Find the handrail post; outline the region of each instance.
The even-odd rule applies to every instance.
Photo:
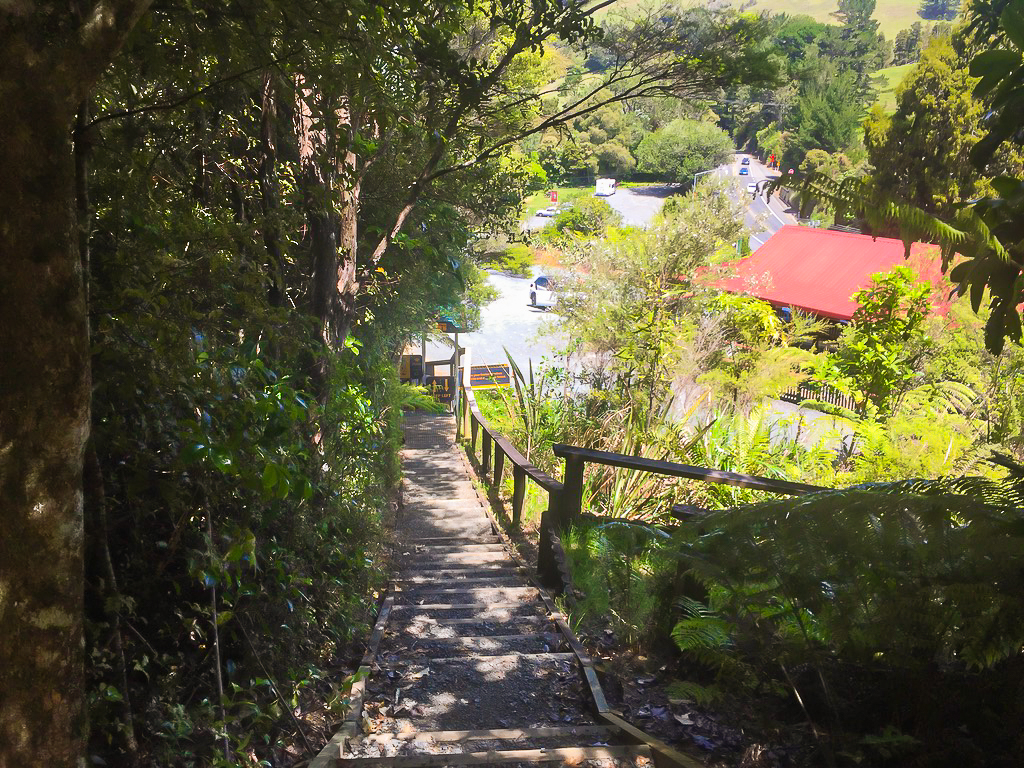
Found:
[[[490,470],[491,462],[491,455],[492,441],[490,433],[484,428],[482,436],[482,467],[485,478]],[[474,426],[474,439],[476,430]]]
[[[558,530],[564,530],[570,526],[574,520],[578,518],[582,510],[584,457],[574,454],[566,454],[563,484],[556,516],[553,521]]]
[[[493,483],[496,488],[500,490],[505,458],[505,454],[499,442],[494,441],[494,466]]]
[[[476,417],[468,407],[467,411],[469,418],[470,429],[469,430],[471,437],[471,452],[475,457],[478,432],[478,427],[479,425]]]
[[[521,523],[521,517],[525,499],[526,481],[527,476],[525,469],[516,464],[513,464],[513,495],[512,499],[513,515],[512,521],[514,526],[519,527]]]

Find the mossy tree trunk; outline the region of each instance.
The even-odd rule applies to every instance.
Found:
[[[83,273],[79,250],[71,129],[77,109],[149,2],[145,0],[108,0],[76,9],[27,1],[0,9],[0,104],[5,105],[0,127],[0,168],[4,168],[4,198],[0,207],[0,628],[0,766],[80,764],[84,758],[84,680],[82,651],[83,531],[82,466],[90,424],[89,339]]]

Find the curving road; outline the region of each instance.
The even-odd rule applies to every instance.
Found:
[[[716,175],[735,179],[740,184],[741,194],[745,195],[749,201],[744,216],[744,224],[751,234],[750,241],[751,250],[756,250],[783,226],[797,224],[797,218],[794,211],[775,194],[769,203],[763,193],[764,182],[778,177],[778,173],[770,170],[755,157],[744,153],[736,153],[733,162],[719,167],[716,171]],[[749,183],[756,183],[759,188],[757,193],[746,192]],[[739,172],[742,167],[748,168],[748,175],[741,176]],[[744,167],[742,163],[743,158],[749,158],[749,164]]]

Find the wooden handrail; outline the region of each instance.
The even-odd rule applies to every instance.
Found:
[[[492,427],[480,411],[472,389],[463,389],[470,416],[501,450],[514,466],[521,468],[529,478],[544,490],[550,493],[560,491],[562,487],[561,483],[551,476],[528,461],[523,454],[504,437]]]
[[[525,498],[526,479],[530,479],[548,493],[549,504],[541,519],[538,561],[538,570],[542,579],[557,579],[557,564],[554,560],[552,542],[557,539],[557,531],[563,530],[582,515],[582,504],[584,467],[587,462],[664,475],[788,495],[800,495],[826,490],[822,487],[615,453],[561,444],[553,445],[554,455],[565,460],[563,482],[558,481],[529,462],[516,447],[494,429],[481,413],[471,388],[462,387],[462,413],[458,415],[462,435],[470,438],[472,454],[476,454],[478,432],[482,440],[482,469],[485,476],[491,471],[493,447],[493,485],[500,485],[506,459],[511,463],[513,476],[512,523],[519,526]],[[684,522],[698,520],[707,510],[678,504],[670,513],[671,517]]]
[[[553,448],[554,455],[562,459],[579,458],[586,462],[600,464],[670,476],[699,480],[705,482],[753,489],[774,493],[792,495],[801,495],[828,489],[823,487],[719,470],[714,470],[671,462],[584,448],[557,443]]]

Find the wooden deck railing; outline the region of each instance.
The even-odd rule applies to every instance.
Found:
[[[520,525],[525,496],[527,478],[548,493],[548,507],[541,516],[538,572],[543,580],[556,588],[559,568],[551,540],[558,541],[558,535],[582,516],[584,466],[588,463],[599,464],[662,475],[751,489],[782,495],[800,495],[828,489],[823,487],[633,456],[560,444],[552,446],[555,456],[564,460],[563,482],[558,481],[526,460],[523,455],[489,424],[480,411],[472,389],[462,387],[464,408],[460,414],[462,434],[469,439],[472,453],[476,457],[479,436],[481,445],[480,467],[485,477],[489,474],[494,487],[500,486],[506,462],[510,463],[513,478],[512,521],[515,526]],[[680,513],[673,516],[681,520],[687,519],[687,511],[680,507]]]

